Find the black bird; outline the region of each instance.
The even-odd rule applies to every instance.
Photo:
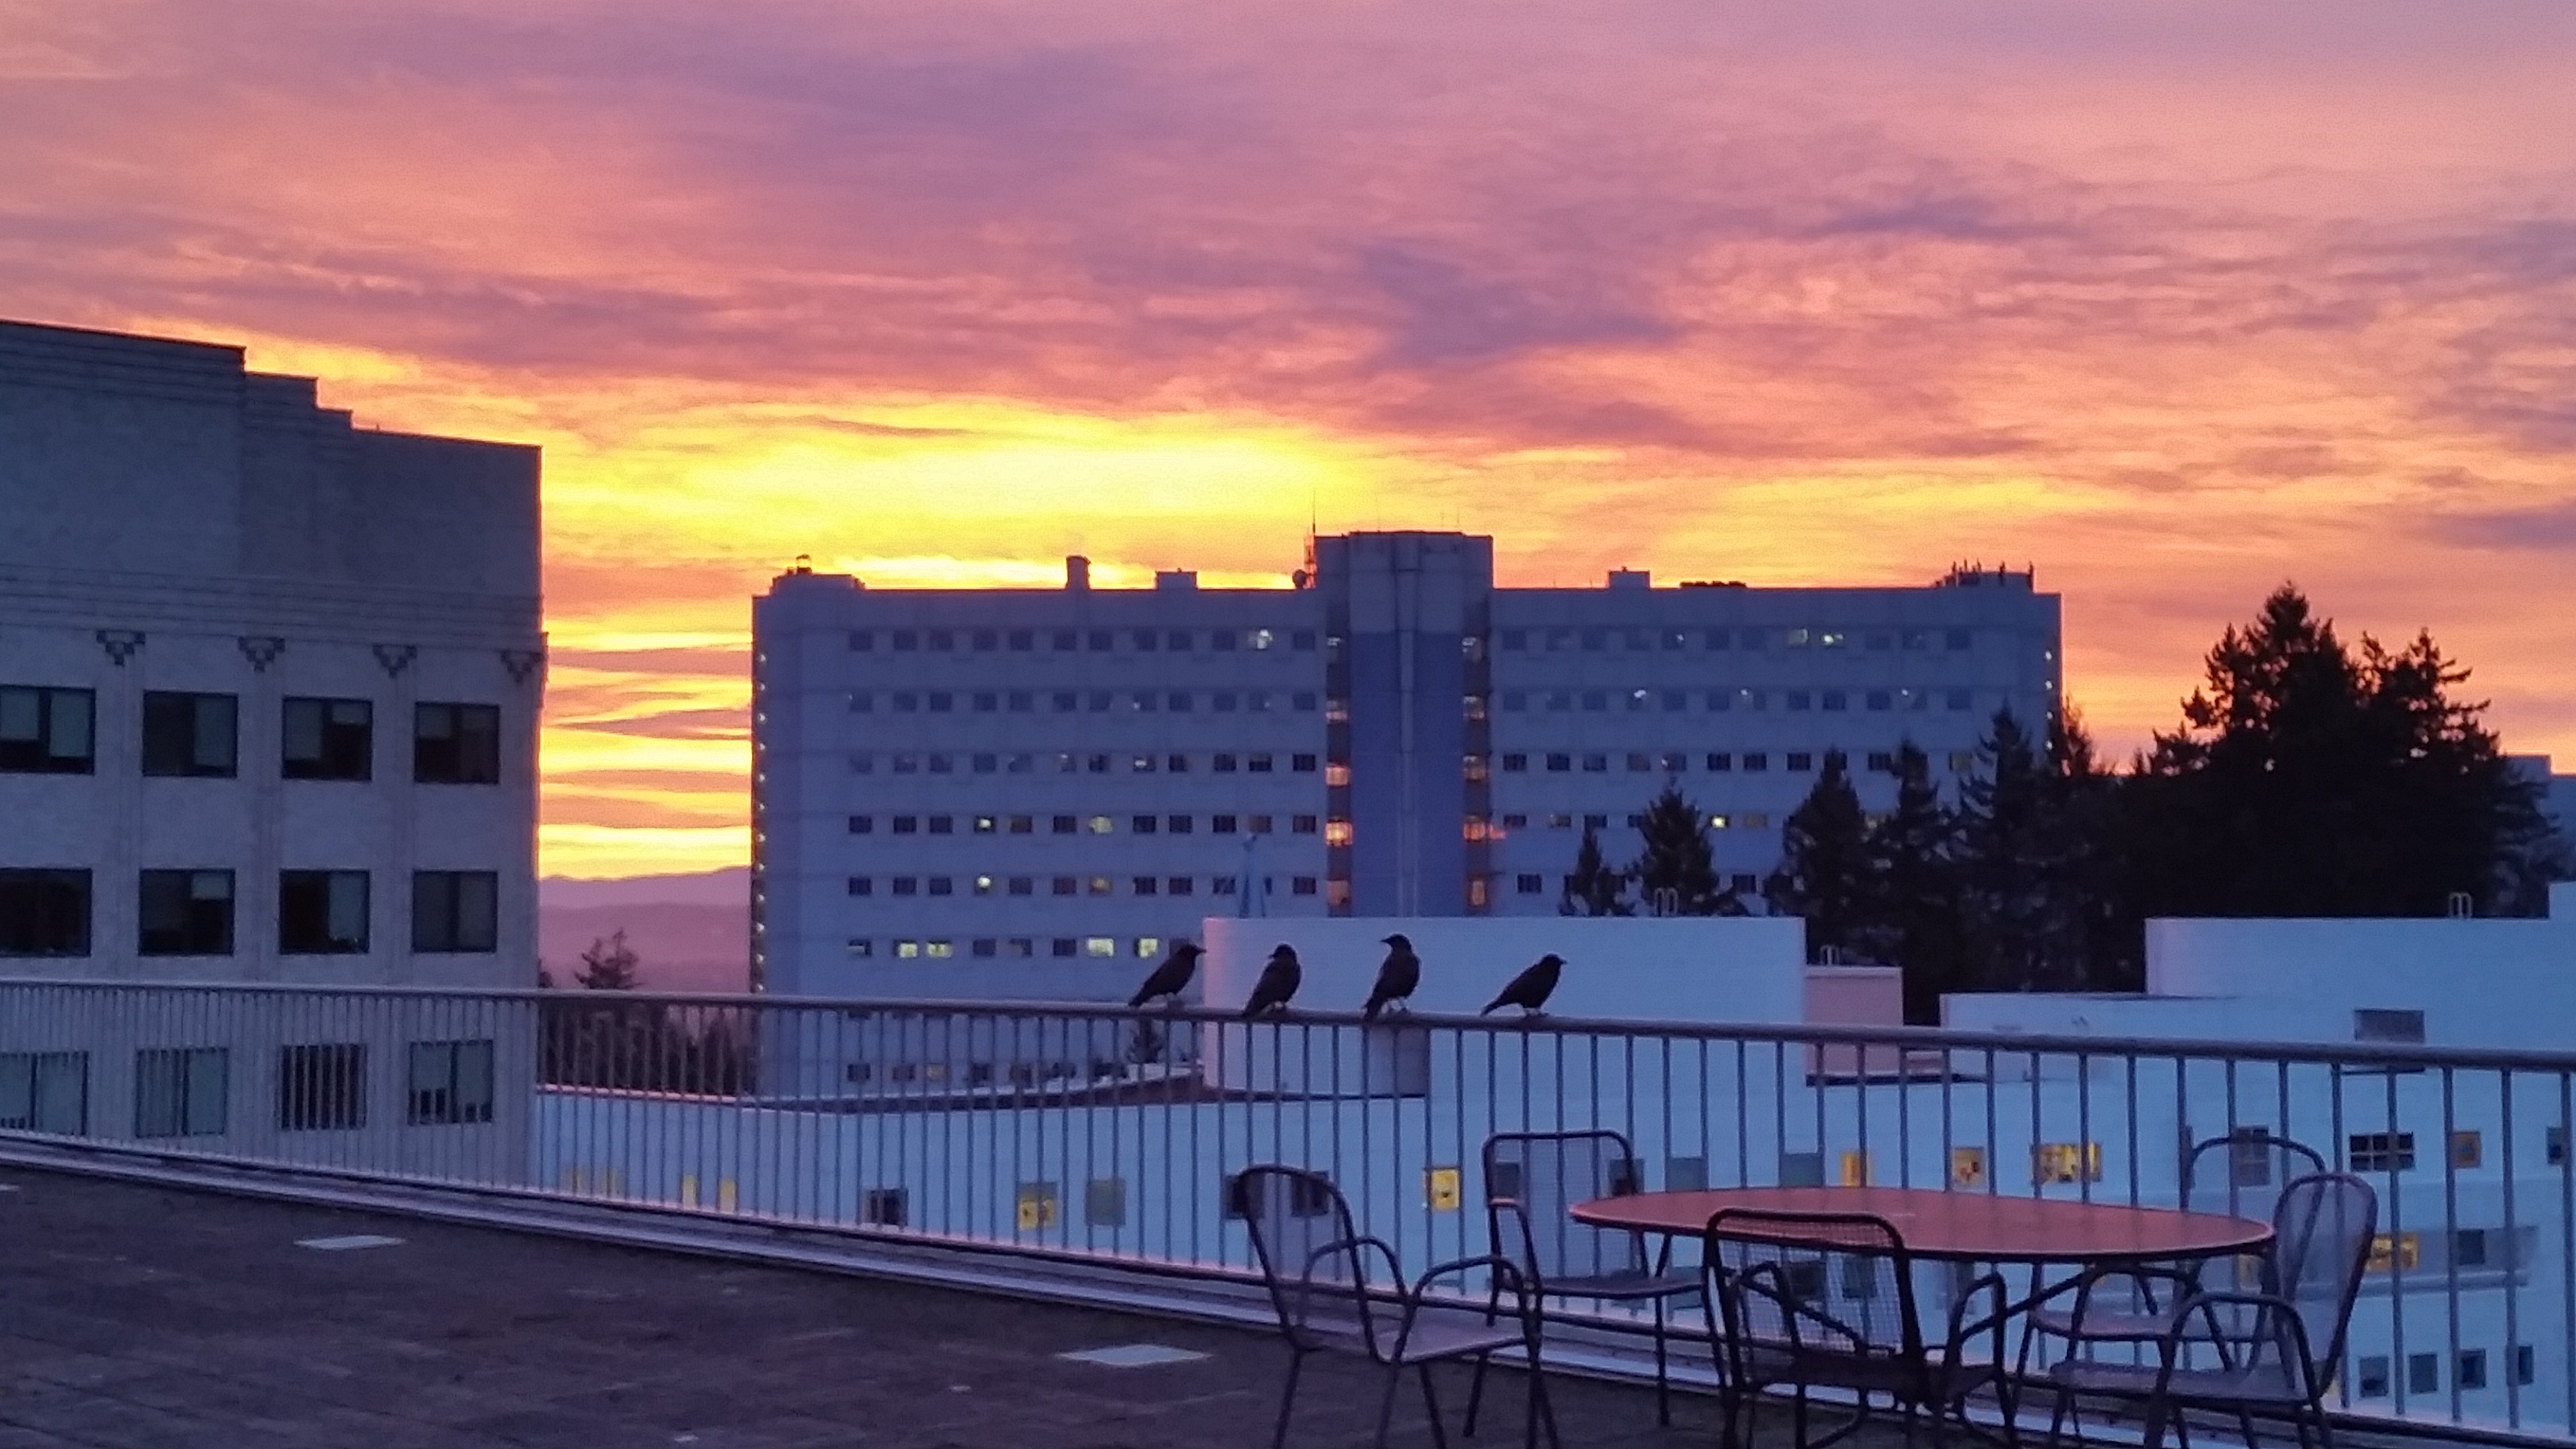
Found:
[[[1508,1004],[1521,1007],[1525,1018],[1539,1015],[1558,983],[1564,961],[1550,952],[1513,978],[1480,1014],[1489,1014]]]
[[[1275,949],[1257,980],[1243,1013],[1247,1020],[1269,1011],[1283,1014],[1302,981],[1302,969],[1293,948],[1283,943]]]
[[[1409,999],[1418,986],[1420,979],[1420,962],[1406,936],[1400,933],[1382,939],[1389,949],[1363,1011],[1364,1018],[1374,1020],[1391,1003],[1403,1002],[1409,1012]]]
[[[1198,958],[1205,953],[1194,943],[1184,940],[1175,943],[1166,959],[1146,978],[1128,1004],[1132,1008],[1141,1007],[1155,997],[1168,997],[1177,1006],[1180,995],[1192,980]]]

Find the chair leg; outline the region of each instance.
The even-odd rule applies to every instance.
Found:
[[[1428,1414],[1435,1449],[1447,1449],[1448,1444],[1439,1404],[1436,1396],[1430,1364],[1426,1362],[1417,1366],[1417,1374]]]
[[[2240,1406],[2238,1410],[2238,1418],[2245,1437],[2247,1449],[2259,1449],[2258,1436],[2249,1406]],[[2304,1441],[2304,1424],[2300,1438]]]
[[[1471,1438],[1475,1435],[1490,1356],[1490,1352],[1477,1355],[1471,1383],[1471,1388],[1462,1426],[1463,1436]]]
[[[1292,1349],[1291,1363],[1282,1398],[1273,1441],[1273,1449],[1284,1449],[1294,1400],[1305,1353]]]
[[[1671,1423],[1665,1300],[1659,1296],[1653,1300],[1654,1312],[1654,1341],[1656,1365],[1657,1416],[1659,1427],[1669,1428]]]
[[[1402,1364],[1390,1364],[1388,1368],[1388,1376],[1381,1400],[1381,1408],[1374,1443],[1378,1449],[1384,1449],[1389,1434],[1395,1401],[1403,1379]]]

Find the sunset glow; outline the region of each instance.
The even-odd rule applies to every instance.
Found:
[[[1285,585],[1308,528],[1457,527],[1495,535],[1499,583],[1594,586],[1612,566],[1760,584],[1923,584],[1960,559],[2030,565],[2065,600],[2069,693],[2119,751],[2171,722],[2211,639],[2289,577],[2349,632],[2434,635],[2470,665],[2512,752],[2576,754],[2576,11],[2556,1],[2445,6],[1633,3],[1417,4],[622,4],[481,0],[403,6],[0,3],[0,316],[243,343],[255,368],[311,374],[364,424],[528,441],[545,447],[549,688],[542,868],[587,876],[702,869],[746,858],[748,598],[799,553],[883,587],[1056,586],[1072,552],[1109,588],[1192,567],[1208,585]]]

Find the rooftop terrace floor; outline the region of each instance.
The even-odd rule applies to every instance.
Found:
[[[0,1449],[70,1445],[485,1449],[489,1446],[694,1446],[698,1449],[895,1446],[911,1449],[1216,1449],[1266,1444],[1287,1357],[1275,1334],[413,1219],[15,1169],[0,1171]],[[1555,1375],[1550,1379],[1567,1445],[1603,1449],[1714,1443],[1714,1401],[1683,1397],[1672,1430],[1656,1431],[1649,1391]],[[1291,1444],[1337,1448],[1369,1443],[1382,1377],[1358,1361],[1328,1355],[1310,1363]],[[1498,1371],[1479,1444],[1518,1443],[1521,1378]],[[1107,1368],[1058,1355],[1144,1342],[1205,1356],[1147,1367]],[[1396,1444],[1430,1444],[1417,1393],[1398,1402]],[[396,1238],[393,1244],[327,1249],[303,1242],[357,1236]],[[1465,1402],[1462,1368],[1440,1380],[1451,1415]]]

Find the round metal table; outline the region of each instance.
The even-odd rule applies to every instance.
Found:
[[[2273,1236],[2269,1224],[2232,1216],[2108,1203],[1912,1188],[1870,1187],[1759,1187],[1636,1194],[1581,1202],[1569,1210],[1575,1220],[1592,1226],[1671,1236],[1698,1236],[1714,1213],[1728,1208],[1797,1213],[1863,1213],[1883,1218],[1896,1228],[1910,1254],[1924,1259],[2045,1264],[2106,1264],[2201,1260],[2260,1250]],[[1756,1224],[1738,1223],[1731,1230],[1745,1237],[1762,1237]],[[1804,1239],[1783,1234],[1782,1245],[1804,1245]]]

